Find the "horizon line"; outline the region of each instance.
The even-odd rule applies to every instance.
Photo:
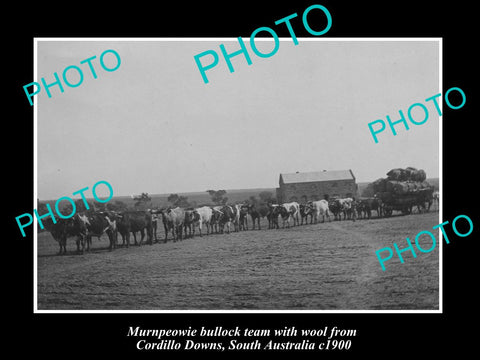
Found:
[[[172,192],[152,193],[144,192],[150,196],[168,196],[172,194],[182,195],[185,194],[196,194],[207,193],[209,190],[205,190],[201,191],[190,191],[176,192]],[[278,188],[278,186],[274,187],[261,187],[243,188],[221,189],[216,190],[225,190],[228,195],[228,191],[243,191],[248,190],[246,191],[259,190],[274,190]],[[112,198],[126,197],[130,198],[135,195],[141,195],[142,192],[136,194],[118,195],[113,195]],[[43,202],[55,201],[59,199],[55,199],[49,198],[51,199],[37,199],[38,201]],[[356,184],[361,184],[370,183],[376,180],[370,181],[357,181]],[[435,179],[439,180],[441,177],[426,177],[426,181]],[[85,197],[87,200],[94,199],[93,197]],[[106,197],[98,197],[102,199]]]

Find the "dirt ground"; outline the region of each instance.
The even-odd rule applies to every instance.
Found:
[[[39,233],[38,238],[38,310],[45,310],[242,310],[246,309],[267,310],[389,310],[406,309],[433,310],[439,308],[439,245],[438,232],[431,229],[440,222],[437,211],[428,213],[358,221],[335,221],[276,230],[266,230],[265,222],[261,231],[255,230],[191,238],[176,242],[163,243],[163,232],[159,231],[161,242],[151,245],[134,246],[108,251],[108,241],[106,235],[99,241],[93,238],[93,250],[83,255],[77,255],[74,239],[69,239],[67,245],[68,255],[57,256],[58,246],[49,233]],[[430,253],[418,252],[415,259],[410,252],[404,252],[405,263],[401,263],[396,255],[385,263],[386,271],[382,270],[374,251],[384,247],[393,247],[395,241],[400,249],[407,246],[405,238],[409,237],[413,243],[416,234],[423,230],[429,230],[437,236],[437,247]],[[421,244],[425,250],[432,246],[428,239],[422,237]]]

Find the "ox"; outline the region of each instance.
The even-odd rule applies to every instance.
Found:
[[[356,204],[353,198],[343,198],[341,199],[332,199],[328,204],[330,209],[334,215],[336,220],[342,220],[342,213],[343,215],[343,220],[350,219],[355,221],[356,217]]]
[[[431,206],[434,201],[434,189],[432,188],[425,188],[427,189],[422,189],[418,192],[417,197],[416,205],[417,205],[418,212],[421,213],[427,212],[430,210]]]
[[[231,207],[233,211],[233,217],[234,231],[236,232],[240,231],[240,223],[241,207],[244,205],[240,204],[236,204],[232,206]]]
[[[257,224],[258,228],[258,230],[261,230],[260,221],[261,218],[268,217],[269,213],[271,212],[270,205],[263,203],[259,203],[261,204],[251,204],[247,205],[247,211],[250,216],[251,216],[252,220],[252,229],[255,230],[255,224]]]
[[[186,209],[185,212],[185,216],[184,229],[185,237],[187,237],[187,228],[188,230],[188,236],[190,237],[194,237],[195,235],[195,229],[198,224],[199,224],[200,220],[200,216],[198,212],[194,209]]]
[[[157,242],[157,237],[158,219],[158,211],[154,210],[148,210],[151,215],[152,231],[152,236],[154,241]]]
[[[282,218],[283,222],[283,228],[285,228],[285,224],[287,224],[288,229],[290,226],[290,218],[294,219],[293,220],[293,226],[298,226],[300,222],[299,223],[300,209],[299,204],[296,202],[292,202],[288,203],[285,203],[280,206],[280,214]]]
[[[207,230],[207,236],[210,232],[210,226],[212,218],[213,211],[211,207],[206,206],[202,206],[204,207],[197,208],[193,211],[198,215],[198,220],[195,224],[198,226],[199,230],[200,238],[202,235],[202,231],[203,225],[205,225]]]
[[[116,246],[117,234],[117,228],[116,223],[117,215],[111,212],[88,212],[83,216],[79,216],[77,220],[84,223],[87,229],[86,243],[87,245],[87,251],[89,251],[92,243],[92,237],[94,236],[99,239],[105,233],[107,234],[109,241],[109,250],[113,250]]]
[[[280,214],[280,210],[281,206],[277,204],[268,204],[268,212],[266,216],[268,221],[268,228],[270,229],[279,228],[278,222],[278,218]]]
[[[165,230],[165,243],[168,237],[168,233],[171,229],[174,241],[182,239],[182,230],[184,226],[185,220],[185,211],[179,207],[171,209],[167,209],[166,211],[162,211],[162,218]]]
[[[434,191],[432,195],[433,201],[434,206],[437,211],[439,210],[439,200],[440,194],[439,196],[439,191]]]
[[[82,219],[83,215],[75,214],[72,218],[68,219],[58,219],[55,224],[49,219],[44,220],[44,225],[46,230],[50,232],[52,236],[59,244],[60,249],[58,255],[66,254],[66,243],[68,237],[77,237],[76,243],[77,247],[77,252],[84,252],[85,243],[87,239],[87,229],[85,223]],[[82,250],[80,250],[80,243],[82,246]]]
[[[145,229],[147,233],[147,243],[152,244],[153,232],[152,214],[156,211],[149,212],[139,211],[125,211],[117,214],[117,227],[118,231],[122,237],[122,242],[124,246],[125,242],[128,248],[130,244],[130,233],[132,233],[134,240],[135,245],[140,245],[141,245],[145,237]],[[138,244],[136,234],[139,231],[141,235],[140,243]]]
[[[158,213],[160,213],[162,218],[162,222],[164,227],[165,238],[164,239],[164,243],[166,243],[168,238],[168,234],[171,230],[172,231],[172,235],[174,239],[175,237],[173,226],[173,223],[171,219],[167,214],[168,208],[167,210],[161,209],[163,210],[158,210]]]
[[[248,217],[247,219],[248,211],[248,205],[242,205],[240,206],[239,215],[239,230],[248,230]]]
[[[213,209],[213,216],[215,219],[216,224],[218,224],[219,229],[221,233],[223,233],[226,226],[227,233],[230,233],[231,229],[231,225],[235,218],[235,216],[234,211],[232,207],[228,205],[224,205],[222,206],[215,206]]]
[[[210,224],[210,232],[218,234],[219,230],[219,228],[220,218],[221,218],[223,214],[222,213],[218,208],[222,208],[218,206],[216,210],[214,206],[210,209],[212,210],[212,214]]]
[[[301,222],[300,226],[301,225],[305,224],[308,224],[308,216],[310,216],[310,224],[314,223],[313,222],[313,210],[310,204],[308,203],[306,204],[300,204],[299,207]]]
[[[357,209],[359,218],[365,218],[370,219],[372,214],[372,210],[375,210],[377,213],[377,217],[381,217],[382,215],[382,203],[380,199],[375,197],[371,198],[363,198],[358,201],[357,205]]]

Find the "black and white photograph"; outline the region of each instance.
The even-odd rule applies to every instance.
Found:
[[[51,96],[45,91],[37,96],[37,194],[39,214],[47,213],[46,203],[65,217],[75,214],[54,224],[47,215],[37,235],[37,310],[431,310],[440,310],[439,249],[424,253],[416,249],[389,254],[389,249],[409,247],[406,239],[439,223],[440,120],[434,101],[424,101],[440,93],[441,39],[298,39],[297,45],[289,38],[280,38],[277,54],[267,58],[257,58],[251,48],[229,59],[235,72],[230,72],[220,50],[221,43],[230,54],[241,46],[238,39],[160,39],[90,40],[42,39],[37,42],[37,74],[44,77]],[[209,83],[205,83],[193,56],[211,49],[221,55],[217,66],[204,71]],[[263,38],[256,46],[262,53],[270,53],[276,44]],[[55,72],[62,75],[61,81],[79,86],[51,85]],[[425,235],[418,240],[424,249],[432,248],[432,239]],[[205,68],[212,61],[210,55],[200,60]],[[81,195],[72,192],[88,187]],[[84,269],[79,277],[79,263]]]

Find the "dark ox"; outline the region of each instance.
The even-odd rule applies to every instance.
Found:
[[[72,218],[68,219],[58,219],[55,225],[50,219],[44,220],[44,226],[47,231],[51,233],[52,237],[59,243],[59,255],[66,254],[66,245],[68,237],[76,237],[77,252],[81,252],[83,253],[85,245],[87,234],[87,229],[84,221],[80,220],[81,215],[75,214]],[[82,248],[80,250],[80,244]]]
[[[90,250],[90,245],[92,245],[92,237],[94,236],[99,239],[104,233],[107,234],[109,241],[109,250],[113,250],[116,246],[117,233],[117,229],[116,225],[117,215],[112,212],[88,212],[83,215],[77,218],[84,223],[87,229],[86,243],[87,245],[87,251]]]
[[[213,222],[216,227],[216,232],[222,233],[226,230],[227,233],[230,233],[231,229],[231,225],[235,222],[235,213],[232,206],[228,205],[224,205],[222,206],[216,206],[213,208],[212,219]],[[213,227],[212,230],[213,232]]]
[[[248,217],[247,219],[248,211],[248,205],[241,205],[239,211],[239,230],[248,230]]]
[[[355,221],[357,214],[357,207],[356,209],[357,202],[352,198],[337,198],[335,199],[331,199],[328,203],[329,210],[334,214],[335,220],[342,220],[342,213],[343,215],[343,220],[350,219]]]
[[[187,236],[191,237],[195,237],[195,232],[196,226],[199,226],[200,220],[200,214],[194,209],[186,209],[185,212],[184,229],[185,239]],[[188,236],[187,234],[187,229],[188,230]],[[201,229],[200,231],[200,236],[201,234]]]
[[[310,216],[310,224],[314,223],[313,222],[313,210],[312,206],[308,203],[306,204],[300,204],[299,207],[301,222],[300,226],[301,225],[305,224],[308,224],[308,216]]]
[[[250,216],[252,220],[252,231],[253,229],[254,231],[257,224],[258,230],[261,230],[260,219],[266,217],[270,210],[267,204],[249,204],[251,205],[247,205],[247,211]]]
[[[357,209],[359,218],[370,219],[372,215],[372,210],[375,210],[377,213],[377,217],[381,217],[383,215],[382,212],[382,203],[380,199],[378,198],[373,197],[373,198],[360,198],[357,204]]]
[[[153,237],[153,229],[152,216],[150,212],[140,211],[126,211],[117,214],[117,229],[122,237],[122,245],[129,247],[130,243],[130,233],[132,233],[134,240],[135,245],[140,245],[142,244],[145,237],[145,231],[147,234],[147,243],[152,245]],[[136,234],[138,231],[141,234],[140,243],[138,244]]]
[[[416,203],[417,207],[419,213],[422,213],[430,211],[431,206],[434,201],[434,189],[432,188],[428,188],[426,189],[422,189],[417,195],[417,199]]]
[[[269,204],[268,207],[269,207],[269,211],[266,216],[269,224],[268,227],[270,229],[279,229],[278,218],[283,210],[282,211],[282,206],[275,204]]]
[[[212,213],[210,223],[210,233],[214,233],[218,234],[219,230],[219,226],[221,215],[222,217],[222,212],[219,210],[214,210],[216,209],[212,207]]]

